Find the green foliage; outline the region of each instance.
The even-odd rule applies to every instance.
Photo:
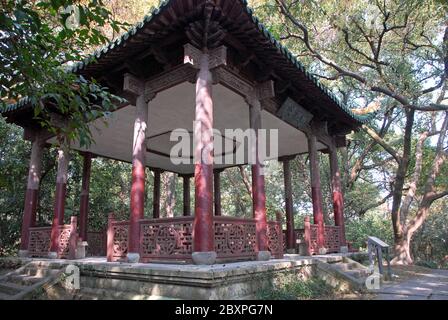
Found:
[[[84,146],[91,143],[91,136],[87,123],[93,119],[106,115],[115,108],[115,103],[122,103],[123,99],[113,95],[93,79],[86,79],[69,71],[73,64],[84,59],[87,51],[93,47],[106,43],[108,39],[98,29],[107,24],[118,31],[122,25],[111,19],[110,13],[104,6],[101,0],[82,1],[70,0],[49,0],[37,2],[4,0],[5,5],[0,11],[0,41],[0,110],[13,102],[25,97],[34,108],[34,115],[46,129],[57,135],[62,143],[67,143],[76,139]],[[57,126],[50,112],[56,112],[66,123],[64,127]],[[79,12],[79,19],[69,20],[76,16],[66,13],[68,8]]]
[[[346,233],[347,241],[353,242],[352,243],[353,248],[360,249],[366,249],[367,236],[376,236],[390,245],[394,244],[393,243],[393,237],[391,223],[387,216],[383,216],[379,213],[371,212],[366,213],[362,218],[354,218],[346,223]]]
[[[23,202],[26,184],[27,169],[25,159],[29,158],[30,145],[21,139],[22,130],[15,126],[7,125],[4,120],[0,116],[0,255],[6,255],[11,254],[18,244],[18,239],[20,239],[21,217],[21,213],[23,209]]]
[[[418,264],[421,265],[431,267],[448,268],[448,205],[446,201],[438,201],[434,206],[431,213],[420,230],[415,234],[412,249],[413,254]]]
[[[323,279],[315,277],[306,280],[298,279],[293,275],[283,275],[276,284],[269,288],[261,290],[257,295],[257,299],[264,300],[306,300],[328,298],[334,295],[334,289],[323,280]]]
[[[436,263],[433,261],[427,261],[421,260],[423,261],[417,261],[415,264],[419,266],[426,267],[426,268],[437,269],[438,267],[437,263]]]

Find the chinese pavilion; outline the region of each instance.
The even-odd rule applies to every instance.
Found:
[[[367,117],[356,115],[306,71],[297,59],[270,34],[243,0],[171,0],[165,2],[149,16],[129,31],[70,70],[88,79],[94,78],[113,93],[126,98],[129,103],[118,106],[110,118],[93,120],[90,124],[94,142],[89,148],[82,148],[76,142],[69,147],[83,154],[84,160],[81,200],[78,220],[73,216],[70,225],[64,225],[64,207],[69,157],[66,148],[59,149],[53,223],[51,227],[35,227],[42,152],[56,140],[33,119],[33,108],[26,99],[8,107],[2,114],[8,121],[24,128],[25,138],[32,142],[32,146],[21,238],[21,255],[76,258],[80,240],[87,241],[92,252],[96,244],[104,243],[103,255],[107,255],[108,261],[149,262],[153,261],[192,262],[198,264],[211,264],[221,261],[250,260],[265,260],[282,257],[284,250],[294,253],[300,243],[306,244],[304,254],[338,252],[346,248],[343,211],[343,200],[336,148],[344,146],[346,134],[360,127]],[[244,219],[221,215],[220,172],[233,165],[215,161],[221,155],[206,146],[213,145],[212,129],[278,129],[278,160],[283,162],[286,206],[286,232],[282,231],[281,216],[275,221],[267,221],[265,186],[261,160],[251,164],[252,180],[253,219]],[[110,214],[106,240],[89,230],[88,220],[90,168],[92,157],[103,157],[132,163],[132,181],[129,220],[117,221]],[[313,223],[306,217],[304,229],[294,229],[290,161],[295,155],[309,153],[312,187]],[[171,218],[160,218],[160,174],[164,171],[175,172],[183,178],[183,216]],[[194,153],[204,155],[198,164],[175,164],[170,159],[170,134],[177,128],[186,128],[195,139]],[[334,215],[334,227],[324,224],[318,160],[320,151],[330,156]],[[154,196],[152,216],[145,214],[145,167],[154,171]],[[190,207],[190,178],[194,178],[194,211]]]

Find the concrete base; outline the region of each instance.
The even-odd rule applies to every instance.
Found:
[[[140,259],[140,257],[139,253],[127,253],[127,262],[132,263],[138,263]]]
[[[28,257],[28,250],[19,250],[18,255],[20,257]]]
[[[106,262],[106,258],[93,257],[80,260],[52,259],[34,259],[32,260],[42,268],[64,270],[65,266],[70,264],[78,266],[80,270],[80,289],[75,292],[63,289],[64,281],[60,284],[60,295],[49,296],[48,291],[43,292],[41,299],[67,299],[71,300],[94,299],[118,299],[135,300],[158,299],[172,299],[229,300],[256,299],[259,293],[272,287],[273,284],[282,282],[287,274],[302,280],[311,276],[317,259],[329,260],[337,257],[301,257],[297,255],[291,255],[287,258],[267,261],[252,261],[207,265],[183,265],[152,263],[140,263]]]
[[[271,256],[271,252],[269,251],[259,251],[257,254],[257,260],[260,261],[266,261],[270,260]]]
[[[192,259],[195,265],[211,265],[215,263],[217,255],[216,252],[212,251],[208,252],[193,252],[192,255]]]
[[[328,254],[327,253],[327,248],[319,248],[319,254],[322,255]]]
[[[348,251],[349,253],[348,246],[341,246],[340,249],[340,253],[348,253]]]
[[[82,259],[86,257],[86,248],[88,245],[89,244],[85,241],[78,241],[77,246],[75,258],[76,256],[76,259]]]
[[[49,252],[48,254],[48,258],[51,259],[57,259],[58,257],[58,256],[57,252]]]

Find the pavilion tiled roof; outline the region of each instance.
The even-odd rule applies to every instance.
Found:
[[[319,79],[309,72],[297,58],[284,46],[280,43],[260,21],[254,14],[252,9],[248,5],[247,0],[234,0],[240,2],[258,29],[271,44],[280,53],[312,82],[315,86],[319,88],[321,92],[330,98],[334,103],[340,109],[356,122],[363,124],[371,120],[376,113],[360,114],[356,114],[346,105],[340,101],[334,93],[319,81]],[[82,61],[76,63],[72,66],[66,71],[77,73],[81,72],[89,66],[94,64],[106,56],[119,49],[125,47],[135,34],[162,13],[172,0],[166,0],[161,3],[159,7],[153,10],[150,14],[145,16],[142,21],[138,23],[113,41],[92,53]],[[30,106],[30,99],[24,98],[16,103],[8,105],[6,109],[3,113],[25,108]]]

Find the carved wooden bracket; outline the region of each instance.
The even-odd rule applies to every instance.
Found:
[[[271,80],[265,82],[257,84],[255,88],[256,92],[257,99],[261,101],[270,98],[275,98],[274,82]]]
[[[261,102],[263,106],[263,101],[269,102],[268,98],[269,99],[275,97],[274,82],[270,80],[262,83],[254,83],[250,82],[231,71],[227,68],[222,67],[216,68],[213,72],[213,78],[215,83],[218,83],[239,94],[244,98],[249,105],[253,105],[255,100]],[[269,105],[272,103],[266,103]]]
[[[294,127],[304,130],[309,128],[313,115],[293,100],[288,97],[282,105],[277,112],[277,116]]]
[[[319,121],[314,119],[311,123],[311,128],[313,132],[317,135],[328,135],[328,123],[325,121]]]
[[[209,69],[213,69],[218,67],[227,65],[227,49],[224,45],[214,49],[208,52],[209,58]],[[190,64],[193,68],[198,69],[200,68],[199,62],[203,52],[192,45],[188,43],[184,45],[184,64]]]
[[[144,86],[145,90],[145,95],[149,96],[170,88],[174,86],[187,81],[194,83],[197,71],[189,65],[181,65],[163,73],[156,76],[146,81]]]
[[[126,93],[132,95],[136,97],[142,95],[144,92],[144,82],[131,74],[127,73],[124,74],[123,91]]]
[[[187,81],[194,83],[197,71],[189,65],[180,65],[182,66],[175,67],[156,76],[146,81],[141,80],[130,74],[125,74],[124,77],[123,89],[124,93],[130,95],[135,98],[139,96],[144,95],[145,102],[149,102],[156,97],[157,93],[170,88],[174,86]]]
[[[213,70],[213,79],[215,83],[221,84],[231,90],[245,97],[246,97],[252,93],[254,85],[250,82],[240,77],[226,68],[220,68]]]

